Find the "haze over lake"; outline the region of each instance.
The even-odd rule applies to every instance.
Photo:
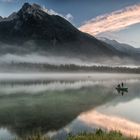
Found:
[[[140,97],[140,76],[133,74],[119,74],[79,73],[81,74],[75,73],[50,73],[46,74],[42,73],[26,74],[8,74],[0,74],[0,119],[0,137],[3,139],[11,139],[16,137],[20,137],[22,138],[33,133],[37,131],[41,131],[45,135],[51,137],[52,139],[65,140],[69,133],[76,134],[84,131],[87,132],[93,132],[97,128],[101,128],[109,130],[115,129],[117,130],[121,130],[123,134],[128,135],[139,136],[140,124],[139,115],[140,115],[138,110]],[[123,82],[129,88],[129,92],[124,94],[124,96],[118,94],[115,88],[117,84]]]

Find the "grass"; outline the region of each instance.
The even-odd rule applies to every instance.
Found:
[[[139,138],[127,137],[121,134],[123,133],[115,131],[105,132],[100,129],[99,129],[94,133],[82,133],[78,135],[72,136],[74,135],[69,134],[68,138],[66,139],[69,140],[140,140]],[[41,135],[41,133],[39,133],[31,136],[30,136],[20,139],[15,139],[18,140],[52,140],[48,138]]]
[[[113,131],[107,132],[109,133],[105,132],[104,132],[100,129],[99,129],[94,133],[90,133],[86,134],[88,133],[84,133],[74,136],[70,135],[67,140],[140,140],[140,139],[136,138],[128,137],[124,136],[119,132]]]

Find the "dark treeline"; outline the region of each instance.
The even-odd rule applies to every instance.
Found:
[[[97,66],[96,65],[90,66],[85,66],[81,65],[69,64],[55,65],[49,64],[33,63],[13,63],[9,64],[2,64],[0,68],[2,69],[0,70],[11,71],[31,71],[48,72],[99,72],[116,73],[138,73],[139,75],[140,71],[140,67],[134,68],[126,67],[112,66],[114,67],[108,66],[101,66],[103,65]]]

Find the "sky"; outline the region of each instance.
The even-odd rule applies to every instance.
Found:
[[[75,26],[81,30],[90,34],[97,37],[107,37],[107,38],[116,40],[120,42],[129,44],[135,47],[139,47],[140,49],[140,41],[139,37],[140,29],[140,0],[0,0],[0,16],[5,17],[9,15],[13,12],[19,10],[25,2],[33,3],[37,3],[46,8],[56,13],[58,13],[65,17]]]

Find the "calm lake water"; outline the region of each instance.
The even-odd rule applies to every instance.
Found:
[[[100,74],[82,73],[78,74],[74,73],[65,74],[51,73],[46,74],[42,73],[29,74],[1,73],[0,76],[0,140],[11,140],[17,137],[21,138],[39,131],[46,136],[48,136],[55,140],[65,140],[68,134],[70,133],[74,134],[84,132],[93,132],[97,128],[101,128],[107,130],[119,130],[126,135],[140,136],[140,109],[139,111],[140,103],[140,75],[120,74]],[[117,84],[123,82],[127,86],[129,91],[122,96],[120,93],[119,95],[115,89]]]

